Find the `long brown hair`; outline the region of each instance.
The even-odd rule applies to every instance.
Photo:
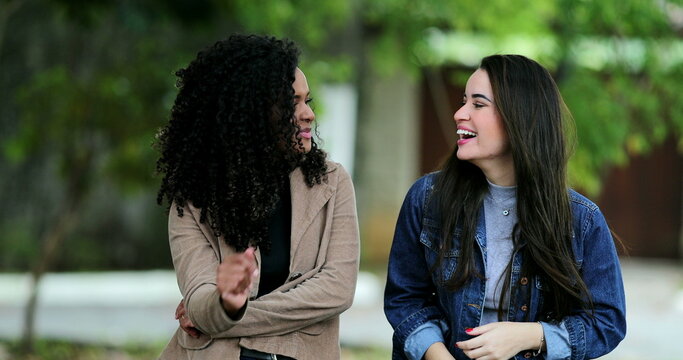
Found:
[[[568,144],[573,144],[573,121],[550,73],[538,63],[521,55],[493,55],[483,59],[479,68],[487,72],[491,84],[496,108],[504,124],[510,143],[516,179],[518,224],[514,227],[512,235],[515,251],[521,251],[524,261],[521,274],[528,277],[540,276],[549,295],[542,310],[559,319],[578,307],[588,309],[593,307],[589,292],[579,273],[572,250],[572,216],[566,180],[566,168],[570,152]],[[440,264],[453,245],[450,240],[457,226],[460,230],[460,257],[453,275],[445,283],[450,290],[458,290],[474,277],[484,278],[474,266],[475,233],[479,212],[488,188],[485,176],[477,166],[457,158],[457,147],[445,164],[435,183],[433,200],[440,211],[443,239],[439,259]],[[511,259],[507,269],[503,289],[510,288]],[[499,305],[499,318],[503,318],[503,306],[507,292],[503,291]]]

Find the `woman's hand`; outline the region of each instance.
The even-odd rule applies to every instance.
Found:
[[[234,317],[245,304],[249,296],[254,279],[258,276],[258,270],[254,256],[255,249],[250,247],[244,253],[236,253],[226,257],[218,267],[217,272],[217,287],[220,294],[223,307],[229,316]]]
[[[485,325],[466,331],[468,335],[475,336],[471,339],[466,341],[457,342],[456,346],[462,350],[470,359],[489,360],[509,359],[521,351],[526,350],[537,350],[541,344],[541,339],[543,332],[542,326],[538,323],[533,322],[498,322]]]
[[[450,353],[443,342],[438,342],[431,345],[427,350],[424,356],[424,360],[454,360],[454,357]]]
[[[199,330],[194,327],[194,325],[187,315],[186,310],[184,306],[184,300],[181,300],[176,309],[175,314],[175,319],[179,320],[180,327],[184,331],[189,335],[194,338],[198,338],[202,334]]]

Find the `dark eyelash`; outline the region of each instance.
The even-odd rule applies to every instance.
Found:
[[[314,101],[314,100],[313,98],[309,98],[305,100],[305,103],[308,104]]]

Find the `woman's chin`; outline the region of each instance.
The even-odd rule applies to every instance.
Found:
[[[456,155],[459,160],[466,161],[472,160],[472,158],[471,154],[468,154],[467,151],[463,151],[462,149],[458,149],[458,150],[456,153]]]
[[[311,139],[307,138],[300,138],[301,143],[303,146],[303,153],[307,153],[311,151],[312,145]]]

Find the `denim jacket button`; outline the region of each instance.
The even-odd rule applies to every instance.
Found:
[[[523,311],[526,312],[528,310],[528,306],[527,305],[523,305],[519,308]]]
[[[528,352],[524,354],[524,358],[528,358],[527,359],[532,357],[532,353],[530,352]]]
[[[528,278],[526,277],[522,277],[520,280],[520,284],[523,285],[527,285],[528,283]]]

